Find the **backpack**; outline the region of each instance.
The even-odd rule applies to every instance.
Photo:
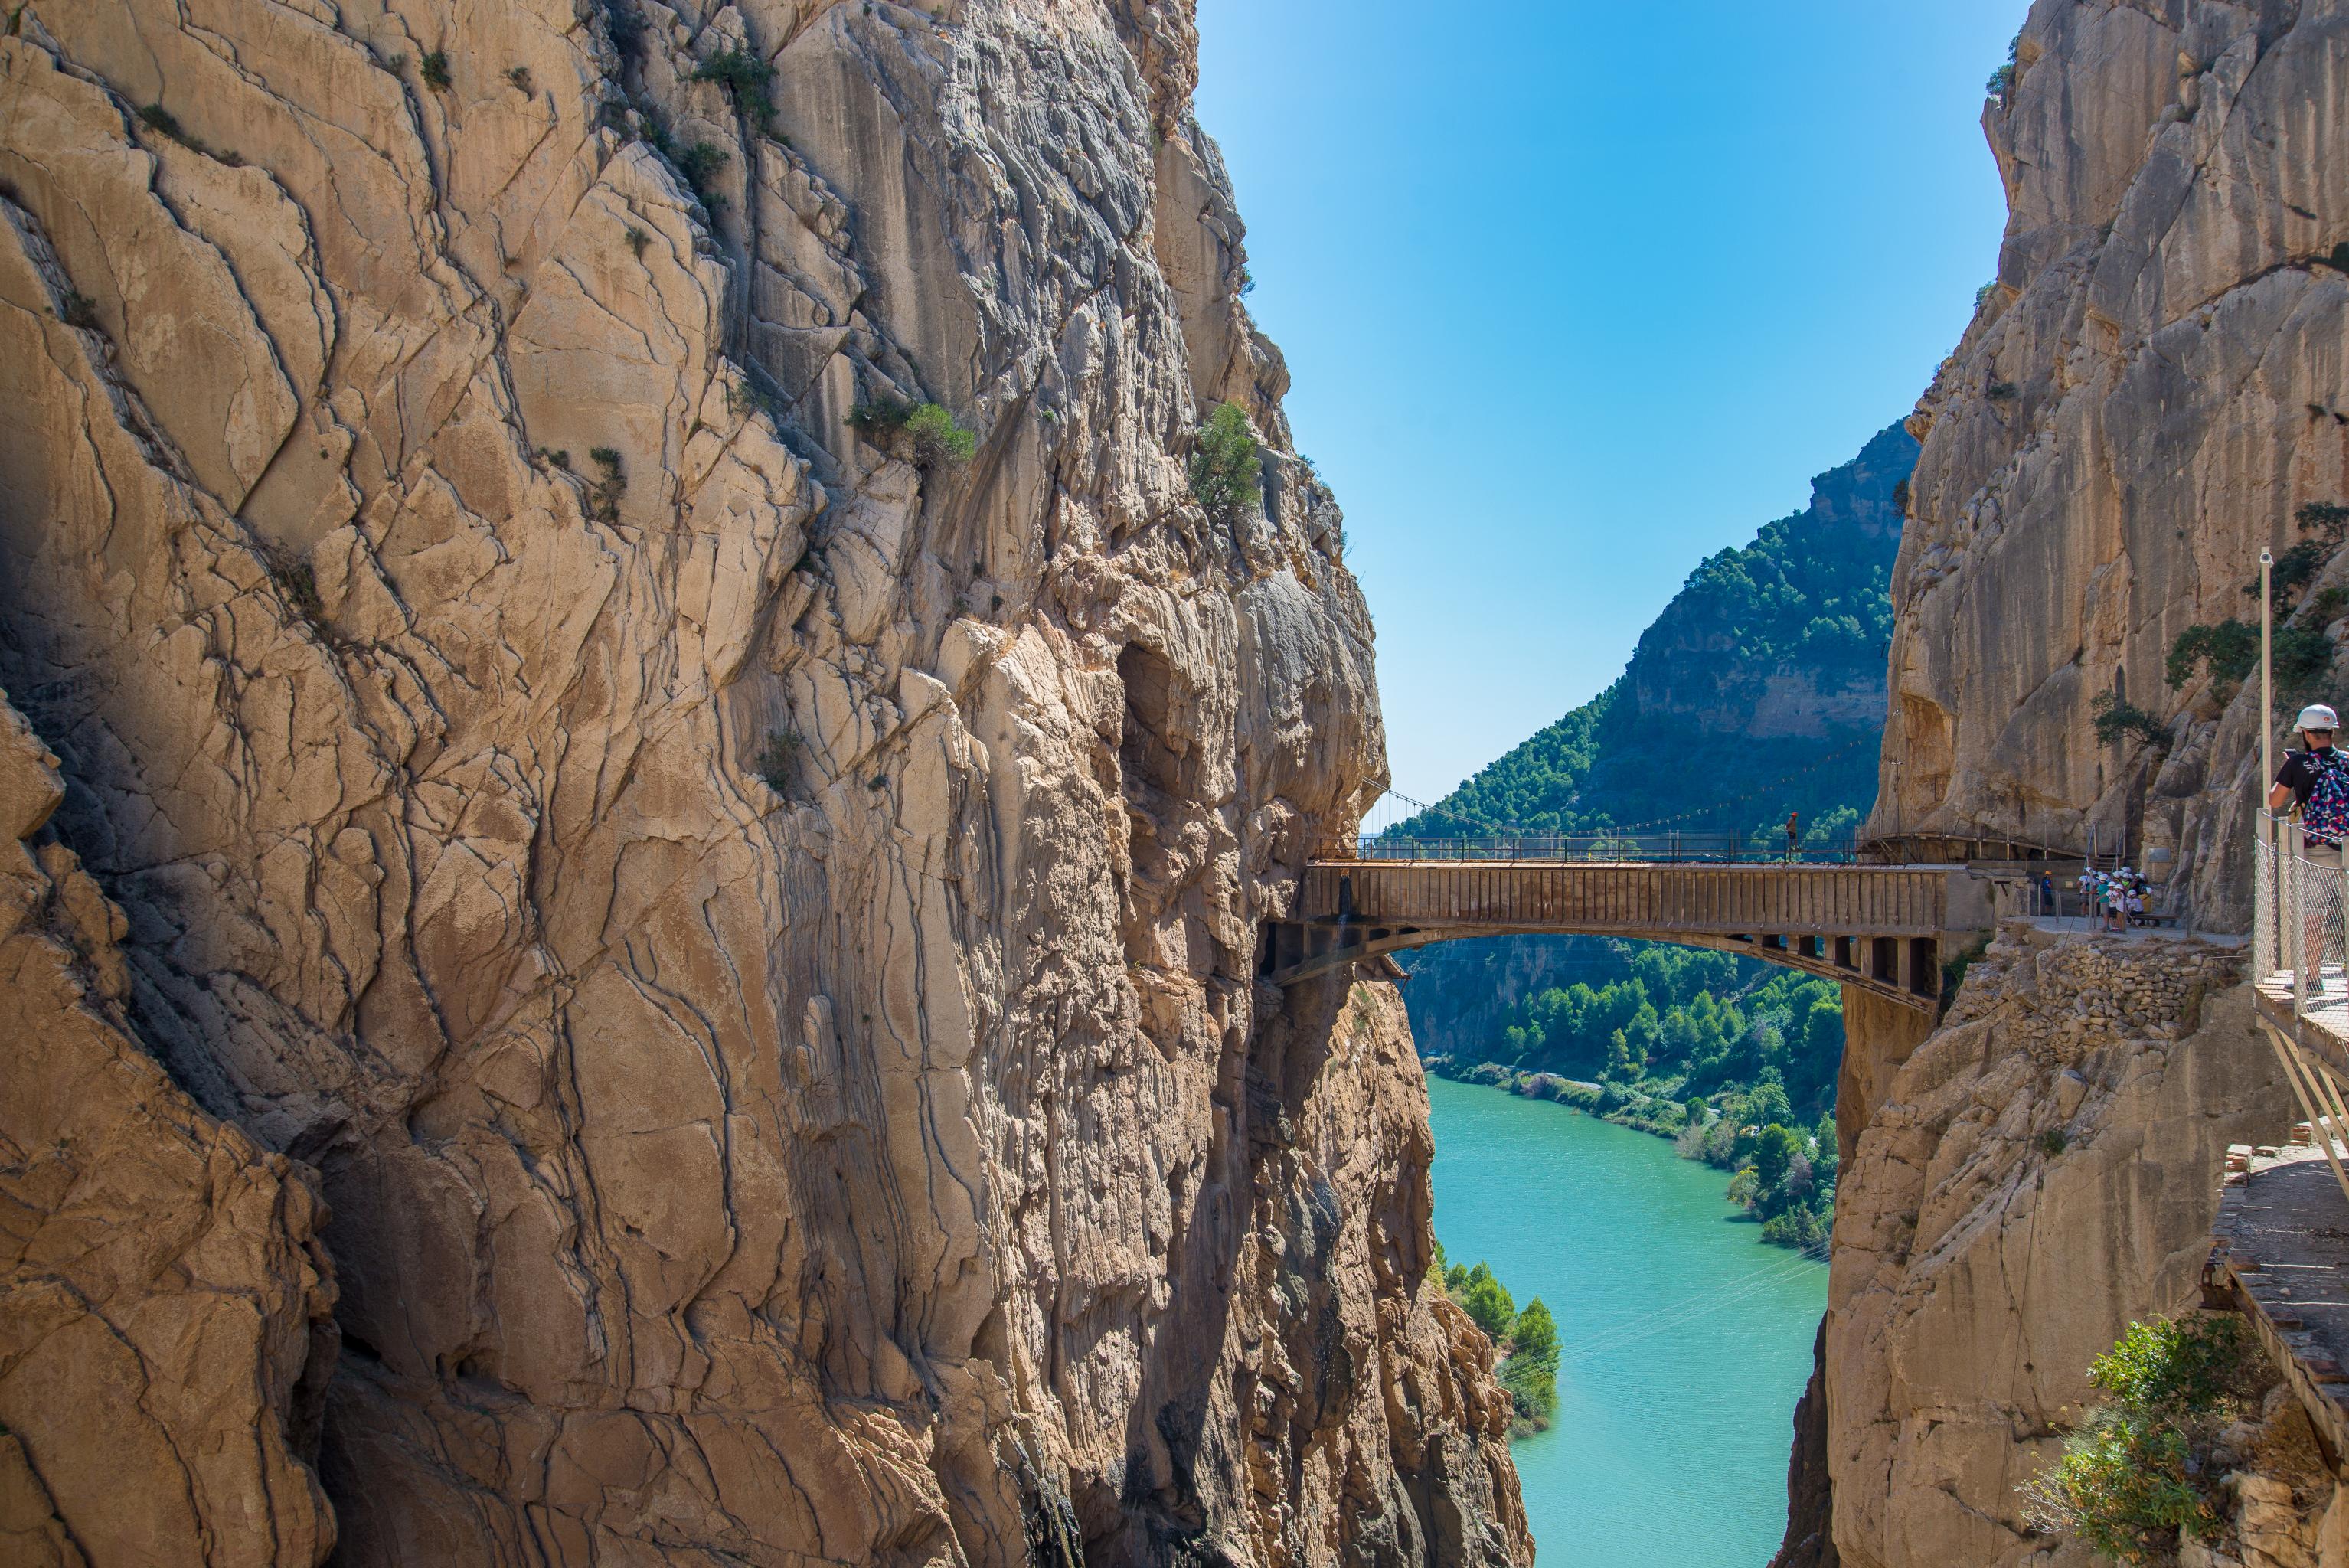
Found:
[[[2349,837],[2349,761],[2329,748],[2325,752],[2312,754],[2318,773],[2302,812],[2302,834],[2337,846]]]

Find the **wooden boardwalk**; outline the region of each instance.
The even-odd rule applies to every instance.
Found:
[[[1601,934],[1732,951],[1853,985],[1911,1007],[1932,1011],[1939,1000],[1940,945],[1950,932],[1988,927],[1987,907],[1961,867],[1554,861],[1331,860],[1313,861],[1305,873],[1293,919],[1273,927],[1263,966],[1266,978],[1286,985],[1386,954],[1461,937],[1527,933]]]

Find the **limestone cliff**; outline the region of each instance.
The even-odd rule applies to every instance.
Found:
[[[2332,2],[2037,0],[2018,39],[2013,85],[1986,107],[1984,127],[2009,193],[2010,217],[1997,277],[1909,424],[1923,440],[1893,588],[1892,697],[1874,827],[2021,836],[2065,848],[2120,844],[2175,872],[2208,924],[2240,930],[2247,920],[2245,770],[2257,758],[2256,683],[2168,686],[2164,665],[2180,631],[2243,615],[2260,548],[2294,543],[2300,507],[2349,501],[2349,11]],[[2148,712],[2167,732],[2098,739],[2091,704],[2106,692]]]
[[[258,1441],[234,1506],[156,1527],[178,1559],[105,1542],[69,1477],[106,1456],[56,1409],[109,1410],[130,1392],[93,1371],[10,1426],[5,1505],[93,1563],[316,1562],[338,1532],[337,1562],[1506,1563],[1529,1559],[1498,1394],[1465,1326],[1429,1289],[1424,1095],[1391,995],[1258,985],[1255,960],[1315,831],[1345,826],[1382,783],[1369,626],[1329,494],[1288,452],[1282,363],[1237,304],[1242,234],[1216,150],[1187,113],[1195,42],[1185,4],[650,0],[499,5],[33,0],[0,46],[0,679],[61,764],[65,799],[36,841],[48,906],[120,940],[59,1013],[130,1069],[161,1060],[143,1103],[9,1101],[10,1183],[75,1115],[123,1141],[158,1114],[208,1158],[75,1211],[107,1233],[233,1202],[233,1247],[179,1271],[248,1303],[218,1358],[148,1359],[149,1399]],[[1194,429],[1229,399],[1265,438],[1263,505],[1210,517],[1185,482]],[[244,1357],[242,1403],[202,1406],[196,1379]],[[318,1468],[332,1523],[299,1463],[321,1418]],[[118,1485],[167,1484],[140,1459]]]
[[[333,1543],[333,1520],[310,1468],[335,1342],[330,1269],[316,1233],[324,1216],[311,1171],[200,1109],[143,1048],[133,1020],[125,920],[66,848],[52,840],[33,845],[63,795],[56,761],[0,697],[0,1560],[44,1568],[116,1563],[311,1564]]]
[[[2251,1027],[2238,953],[2200,944],[2061,934],[2013,925],[1972,968],[1942,1026],[1885,1073],[1839,1181],[1828,1308],[1822,1349],[1834,1547],[1847,1568],[2000,1567],[2031,1562],[2054,1543],[2028,1532],[2015,1490],[2060,1453],[2063,1429],[2088,1401],[2087,1367],[2131,1320],[2195,1305],[2229,1141],[2273,1141],[2290,1125],[2292,1102],[2271,1052]],[[1856,1056],[1881,1046],[1861,1026],[1853,1031]]]

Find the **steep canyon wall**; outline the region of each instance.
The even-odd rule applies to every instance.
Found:
[[[2246,774],[2258,751],[2257,687],[2198,670],[2181,688],[2168,684],[2168,655],[2181,631],[2256,614],[2243,592],[2261,547],[2295,543],[2301,508],[2349,501],[2349,9],[2327,0],[2038,1],[2018,39],[2013,85],[1984,113],[2011,211],[1997,277],[1909,423],[1923,441],[1895,578],[1890,711],[1873,827],[2016,836],[2069,849],[2120,846],[2175,875],[2207,925],[2240,930],[2248,920]],[[2094,704],[2106,694],[2146,712],[2162,729],[2097,736]],[[2327,613],[2311,591],[2299,618],[2314,628]],[[2337,690],[2336,676],[2321,675],[2309,695]]]
[[[1424,1088],[1391,990],[1261,986],[1255,959],[1316,830],[1347,825],[1383,782],[1368,614],[1342,561],[1335,501],[1288,449],[1281,360],[1240,307],[1241,230],[1216,151],[1187,112],[1196,47],[1187,5],[1029,0],[298,4],[292,0],[34,0],[0,43],[0,681],[29,726],[0,767],[14,872],[0,1007],[35,1026],[8,1038],[0,1537],[87,1563],[1522,1563],[1530,1559],[1488,1346],[1431,1287]],[[1185,482],[1194,429],[1229,399],[1266,439],[1262,507],[1211,517]],[[128,1544],[103,1526],[100,1485],[182,1497]],[[967,460],[885,413],[935,403],[976,436]],[[129,1402],[154,1418],[150,1449],[66,1417]],[[135,1183],[77,1151],[152,1143]],[[110,1335],[144,1385],[72,1348]]]
[[[2011,204],[1999,274],[1909,424],[1922,442],[1895,578],[1890,708],[1872,829],[2014,837],[2066,848],[2116,847],[2170,879],[2189,920],[2222,933],[2249,925],[2248,849],[2260,721],[2256,686],[2197,668],[2173,687],[2168,659],[2180,632],[2246,615],[2258,551],[2299,543],[2302,509],[2349,500],[2349,7],[2325,0],[2037,0],[1984,124]],[[2238,951],[2195,943],[2121,944],[2013,927],[1971,972],[1943,1026],[1925,1040],[1881,1038],[1856,1019],[1845,1080],[1875,1086],[1849,1104],[1829,1312],[1795,1479],[1807,1505],[1783,1561],[1887,1567],[2073,1561],[2078,1551],[2027,1529],[2013,1489],[2037,1473],[2089,1395],[2085,1368],[2130,1319],[2189,1306],[2220,1188],[2224,1143],[2276,1140],[2292,1115],[2265,1046],[2251,1029]],[[2301,598],[2293,626],[2333,636],[2329,562]],[[2337,675],[2319,668],[2296,696],[2338,693]]]

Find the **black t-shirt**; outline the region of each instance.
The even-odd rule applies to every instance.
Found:
[[[2304,810],[2322,769],[2317,753],[2305,751],[2290,751],[2273,780],[2276,784],[2287,786],[2292,790],[2296,804]],[[2338,752],[2328,749],[2328,755],[2336,762],[2343,759]]]

